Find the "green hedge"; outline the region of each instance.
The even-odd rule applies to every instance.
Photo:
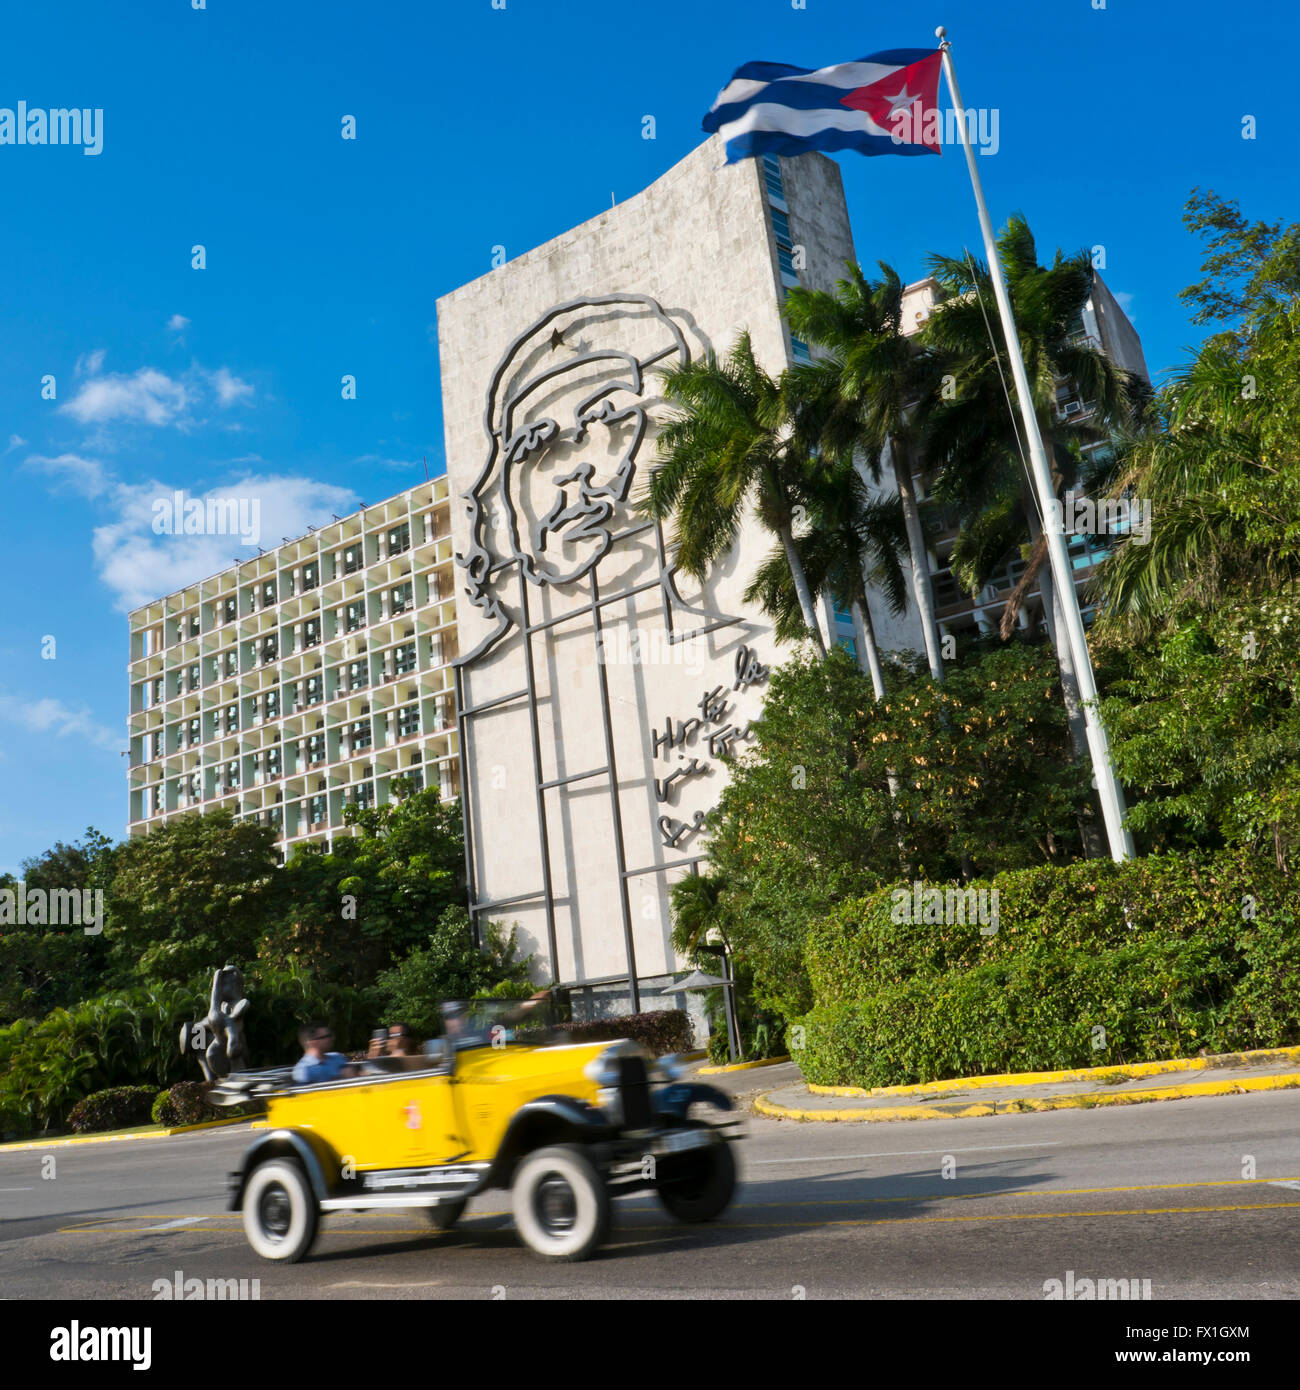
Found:
[[[99,1091],[75,1103],[69,1112],[68,1120],[70,1128],[78,1134],[138,1126],[149,1124],[155,1093],[150,1086],[122,1086]]]
[[[689,1051],[694,1047],[692,1027],[687,1012],[678,1008],[561,1025],[575,1043],[628,1038],[640,1043],[656,1055]]]
[[[893,897],[887,890],[845,905],[810,932],[807,960],[817,1004],[804,1019],[804,1047],[795,1054],[807,1079],[817,1084],[889,1085],[1009,1071],[1091,1066],[1300,1043],[1300,904],[1295,881],[1267,863],[1225,853],[1216,857],[1151,857],[1119,865],[1097,861],[1004,874],[974,887],[999,890],[999,930],[982,937],[979,926],[892,922]]]

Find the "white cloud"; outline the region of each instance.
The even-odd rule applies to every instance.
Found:
[[[86,708],[75,709],[58,700],[50,698],[31,700],[9,695],[0,695],[0,720],[15,724],[34,734],[82,738],[103,749],[120,751],[125,741],[123,734],[98,723]]]
[[[28,441],[16,433],[12,433],[10,436],[7,449],[5,451],[6,454],[26,445]]]
[[[100,579],[115,595],[119,609],[129,610],[231,566],[234,561],[257,553],[236,534],[200,535],[155,534],[153,527],[155,502],[171,500],[176,487],[156,482],[136,485],[117,485],[114,490],[115,520],[94,529],[92,547]],[[280,536],[295,537],[329,521],[333,512],[342,515],[355,510],[360,498],[349,489],[306,478],[277,475],[247,475],[203,493],[186,490],[186,498],[229,497],[256,502],[262,545],[266,548],[280,544]]]
[[[106,349],[99,349],[90,353],[79,356],[76,361],[74,369],[74,375],[79,377],[83,375],[95,376],[99,373],[106,355]]]
[[[208,380],[217,394],[219,405],[228,406],[254,393],[254,386],[234,375],[224,366],[208,374]]]
[[[422,474],[424,465],[419,457],[397,458],[371,453],[354,458],[350,464],[355,467],[362,466],[373,468],[384,468],[400,470],[414,470]]]
[[[132,375],[114,374],[95,376],[82,387],[74,398],[60,407],[61,411],[71,414],[82,423],[104,423],[116,420],[141,421],[155,426],[177,422],[190,402],[190,393],[182,382],[152,368],[142,368]]]
[[[114,477],[99,461],[71,453],[65,453],[54,457],[35,455],[29,456],[23,463],[22,467],[44,474],[55,482],[69,485],[89,497],[96,497],[108,491],[114,484]]]
[[[166,326],[169,331],[180,333],[190,326],[191,319],[175,312],[169,319]]]

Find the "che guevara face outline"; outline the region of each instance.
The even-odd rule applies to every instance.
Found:
[[[469,521],[468,544],[457,556],[469,600],[496,627],[459,664],[471,664],[494,646],[516,622],[505,606],[500,573],[516,562],[525,580],[537,585],[562,584],[588,575],[621,536],[612,529],[618,507],[629,495],[653,402],[642,394],[651,368],[670,359],[689,363],[692,353],[681,325],[650,296],[620,293],[570,301],[554,306],[515,339],[505,351],[488,385],[483,418],[489,453],[473,487],[461,494]],[[540,505],[519,505],[519,483],[542,462],[546,450],[576,454],[551,480],[550,497]],[[642,356],[617,345],[621,337],[626,344],[629,325],[649,350]],[[596,460],[593,451],[617,435],[623,441]],[[607,380],[593,378],[602,364],[608,364]],[[566,376],[572,380],[571,395],[565,396]]]
[[[643,381],[639,362],[624,352],[596,352],[557,366],[530,379],[505,405],[499,495],[512,554],[522,563],[529,578],[538,583],[567,584],[586,576],[618,540],[612,529],[616,507],[627,500],[647,426],[647,409],[639,402]],[[618,375],[592,388],[593,366],[605,361],[613,365]],[[546,411],[534,414],[529,411],[530,398],[545,395]],[[631,395],[630,404],[612,397]],[[573,378],[566,390],[564,377]]]

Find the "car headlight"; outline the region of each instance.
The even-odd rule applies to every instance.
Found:
[[[629,1040],[619,1040],[604,1049],[584,1067],[584,1076],[599,1087],[616,1087],[622,1078],[621,1059],[631,1056],[648,1057],[639,1045]]]

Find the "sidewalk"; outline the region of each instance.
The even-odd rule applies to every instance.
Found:
[[[1300,1047],[1091,1069],[976,1077],[867,1091],[848,1087],[824,1088],[793,1080],[757,1096],[753,1108],[757,1114],[773,1118],[813,1121],[852,1122],[967,1117],[1161,1101],[1200,1096],[1242,1094],[1258,1091],[1300,1088]]]

